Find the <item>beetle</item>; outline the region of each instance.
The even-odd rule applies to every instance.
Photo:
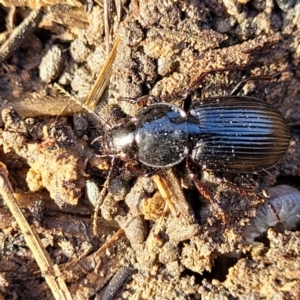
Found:
[[[280,112],[269,104],[259,99],[244,96],[228,95],[230,96],[214,97],[193,101],[187,112],[171,103],[154,103],[140,109],[134,118],[110,129],[106,132],[104,140],[107,148],[111,153],[124,159],[135,159],[147,166],[157,168],[167,168],[178,164],[189,156],[196,164],[208,169],[231,172],[249,172],[262,170],[276,164],[285,153],[289,145],[290,133],[286,122]]]
[[[286,122],[280,112],[268,103],[253,97],[239,96],[237,94],[247,81],[261,79],[267,80],[272,79],[281,73],[246,78],[238,84],[228,96],[212,97],[191,101],[191,96],[203,78],[209,73],[232,70],[228,68],[211,70],[201,73],[195,82],[186,92],[184,96],[183,109],[173,104],[161,102],[159,98],[149,95],[138,98],[120,98],[133,103],[142,103],[150,100],[157,103],[150,104],[140,109],[133,119],[121,119],[117,126],[112,126],[102,117],[100,121],[106,128],[104,135],[100,137],[102,141],[101,149],[103,156],[111,156],[112,160],[107,182],[111,179],[117,157],[129,162],[128,167],[132,167],[131,162],[139,162],[148,167],[157,169],[174,167],[185,159],[188,173],[199,193],[211,203],[225,224],[227,222],[225,214],[212,194],[205,184],[199,180],[191,168],[196,165],[215,171],[221,171],[241,173],[259,171],[275,165],[283,156],[288,148],[290,139],[290,132]]]

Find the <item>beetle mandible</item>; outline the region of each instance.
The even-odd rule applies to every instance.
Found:
[[[166,103],[154,103],[140,109],[134,118],[110,129],[106,132],[104,140],[107,148],[114,155],[130,159],[135,159],[148,166],[156,168],[164,168],[171,167],[179,163],[189,156],[196,164],[208,169],[230,172],[245,172],[258,171],[275,165],[285,153],[289,145],[290,133],[286,122],[279,111],[266,102],[255,98],[231,94],[227,96],[213,97],[194,101],[186,111],[172,104]],[[153,96],[147,96],[153,99],[160,100]],[[240,86],[235,91],[240,90]]]

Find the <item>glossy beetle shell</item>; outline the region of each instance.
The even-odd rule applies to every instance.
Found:
[[[138,148],[138,157],[139,161],[149,166],[156,167],[170,167],[179,163],[187,156],[188,152],[187,143],[188,145],[188,134],[186,113],[182,110],[174,105],[166,103],[160,103],[147,106],[139,111],[136,116],[137,120],[135,137]]]
[[[272,166],[278,162],[287,150],[290,138],[289,130],[283,117],[278,111],[267,103],[257,99],[248,97],[226,96],[227,97],[211,98],[205,99],[201,102],[194,102],[187,113],[178,107],[168,103],[158,103],[149,105],[139,110],[135,118],[108,131],[106,135],[106,143],[109,149],[114,153],[121,156],[125,154],[130,157],[136,159],[148,166],[160,168],[170,167],[179,163],[189,154],[195,163],[205,168],[216,170],[246,172],[261,170]]]
[[[229,171],[240,171],[244,172],[260,170],[270,167],[278,162],[285,153],[289,145],[290,135],[289,130],[285,121],[281,114],[274,108],[267,103],[258,99],[248,97],[232,96],[204,99],[203,102],[194,102],[189,111],[188,115],[193,116],[195,123],[192,130],[190,129],[190,138],[193,146],[190,154],[195,163],[209,169]]]

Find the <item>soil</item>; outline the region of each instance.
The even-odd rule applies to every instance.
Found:
[[[30,225],[34,227],[53,263],[58,265],[73,299],[297,299],[300,294],[300,242],[299,223],[287,231],[277,226],[266,228],[264,234],[251,240],[246,237],[249,228],[265,201],[263,191],[273,186],[284,184],[300,188],[300,106],[299,102],[300,14],[300,1],[217,0],[121,1],[41,1],[42,9],[36,7],[36,1],[0,0],[0,102],[1,106],[0,159],[7,167],[15,199]],[[194,84],[201,73],[217,69],[228,70],[209,74],[199,83],[193,97],[202,98],[229,95],[235,85],[247,77],[280,73],[267,80],[248,81],[239,94],[263,99],[281,112],[291,129],[291,142],[286,154],[273,168],[254,173],[237,174],[197,168],[198,176],[219,204],[213,205],[197,192],[183,163],[169,169],[151,171],[137,161],[129,161],[112,160],[102,141],[108,126],[117,124],[118,120],[135,116],[139,106],[128,101],[120,101],[121,97],[137,98],[146,95],[153,95],[166,102],[181,106],[184,93]],[[0,299],[54,299],[14,217],[3,200],[0,207]],[[82,104],[90,94],[110,51],[120,37],[108,85],[97,106],[86,110]],[[5,43],[13,34],[13,29],[34,17],[11,43]],[[299,215],[299,211],[291,210],[286,213]]]

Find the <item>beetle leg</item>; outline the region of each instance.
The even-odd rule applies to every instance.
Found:
[[[222,183],[226,185],[229,188],[238,192],[239,194],[244,195],[253,195],[258,199],[264,200],[264,202],[266,198],[261,196],[254,191],[254,187],[252,186],[239,186],[233,183],[228,182],[223,180],[221,180],[220,183]]]
[[[141,168],[140,164],[137,164],[132,161],[129,161],[125,163],[125,168],[131,172],[133,174],[137,176],[140,176],[149,177],[153,175],[158,171],[159,171],[159,168],[155,168],[147,166],[144,169],[143,167]]]
[[[255,194],[260,197],[260,196],[255,193],[254,190],[254,186],[249,185],[245,186],[239,186],[231,182],[229,182],[224,179],[219,179],[219,181],[221,184],[225,184],[228,187],[232,189],[237,191],[242,194]]]
[[[192,99],[191,94],[187,94],[185,98],[182,99],[182,103],[181,105],[182,109],[186,112],[188,112],[192,103]]]
[[[237,66],[233,64],[227,67],[214,69],[202,72],[198,77],[185,92],[183,97],[186,98],[195,92],[198,88],[200,84],[204,79],[206,76],[213,73],[222,72],[234,70],[243,68],[241,67],[243,66]],[[233,89],[230,94],[231,95],[237,95],[248,81],[261,80],[272,80],[281,75],[282,73],[290,71],[294,69],[299,69],[299,67],[293,67],[273,74],[267,75],[252,76],[244,79],[237,84]]]
[[[188,96],[192,94],[198,89],[200,84],[204,79],[207,75],[219,72],[223,72],[242,68],[242,66],[237,66],[233,64],[227,67],[223,68],[218,68],[205,71],[203,71],[185,92],[183,96],[185,100]]]
[[[142,175],[145,177],[149,177],[155,174],[160,170],[159,168],[147,167],[144,174]]]
[[[217,213],[219,215],[217,216],[221,218],[223,223],[226,224],[227,222],[227,220],[225,214],[220,206],[209,190],[204,183],[197,179],[195,174],[190,174],[195,186],[197,189],[200,195],[202,196],[207,200],[208,200],[213,207],[213,208]]]
[[[142,107],[147,106],[149,102],[152,103],[157,103],[162,102],[161,99],[155,96],[151,95],[146,95],[136,98],[124,97],[120,97],[119,96],[118,101],[126,101],[132,104],[137,104],[141,106]]]
[[[268,196],[263,196],[263,197],[254,192],[253,188],[249,187],[244,187],[238,186],[232,183],[226,182],[223,181],[222,183],[226,184],[228,187],[237,191],[242,194],[247,195],[254,195],[259,199],[264,200],[267,204],[269,208],[276,220],[276,222],[280,223],[281,221],[281,220],[273,204],[269,201],[268,200]]]
[[[227,222],[226,217],[222,209],[218,203],[217,201],[204,183],[199,180],[197,174],[192,171],[190,167],[189,162],[191,162],[189,158],[187,158],[186,167],[188,171],[189,175],[193,182],[200,195],[210,202],[216,212],[217,212],[219,218],[220,217],[221,218],[223,223],[226,224]]]
[[[237,84],[233,89],[230,94],[231,95],[237,95],[245,85],[248,81],[266,80],[273,80],[280,76],[283,72],[289,71],[290,70],[285,70],[273,74],[267,75],[252,76],[244,79]]]
[[[111,163],[111,167],[106,180],[101,191],[99,196],[96,202],[93,217],[93,232],[96,237],[97,234],[97,220],[100,209],[101,206],[106,195],[107,191],[110,181],[113,171],[113,170],[116,165],[116,156],[113,156],[112,159]]]

